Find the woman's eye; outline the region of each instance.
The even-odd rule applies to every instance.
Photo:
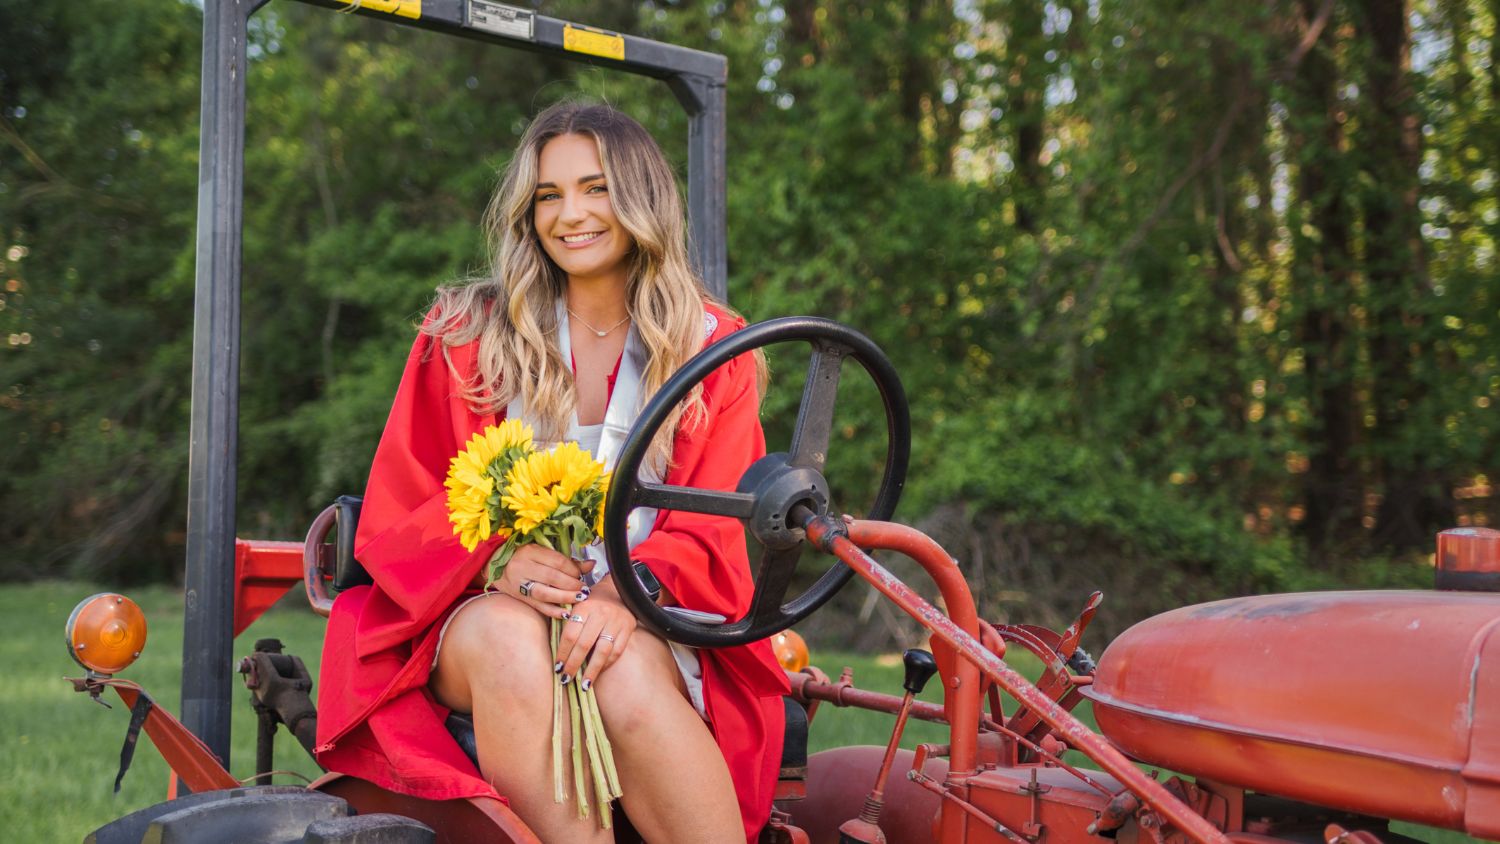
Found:
[[[539,202],[552,200],[558,198],[558,194],[554,192],[542,193],[535,198]]]
[[[601,184],[596,184],[591,186],[587,190],[588,193],[607,193],[607,189],[605,185]]]

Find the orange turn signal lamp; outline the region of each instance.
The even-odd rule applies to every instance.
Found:
[[[125,669],[140,656],[146,642],[147,630],[145,615],[136,603],[121,594],[105,592],[83,599],[72,611],[66,625],[66,640],[69,652],[75,661],[94,674],[113,675]]]
[[[785,670],[795,673],[800,671],[808,666],[810,661],[809,650],[805,640],[793,630],[787,629],[773,636],[771,640],[774,653],[778,661]]]

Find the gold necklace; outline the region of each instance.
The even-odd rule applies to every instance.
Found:
[[[571,310],[571,308],[566,308],[568,313],[596,335],[598,338],[604,338],[621,325],[628,321],[631,317],[628,313],[625,317],[607,329],[601,330],[593,326],[576,313]]]

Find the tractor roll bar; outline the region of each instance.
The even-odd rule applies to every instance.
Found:
[[[244,145],[248,20],[267,0],[204,0],[199,192],[197,222],[191,420],[186,553],[182,722],[228,765],[233,662],[235,523]],[[688,205],[696,266],[711,293],[723,299],[727,289],[725,107],[726,57],[581,25],[490,0],[301,0],[311,5],[565,58],[663,80],[690,117]]]

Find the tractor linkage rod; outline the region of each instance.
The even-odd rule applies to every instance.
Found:
[[[1127,757],[1049,698],[1035,691],[1028,681],[979,643],[974,603],[954,560],[931,538],[912,528],[894,523],[819,516],[800,504],[792,513],[791,523],[802,525],[810,542],[826,552],[832,553],[930,630],[932,634],[1037,714],[1071,746],[1083,752],[1198,844],[1228,844],[1225,835],[1135,766]],[[949,714],[954,725],[951,762],[961,771],[968,771],[974,763],[974,736],[959,727],[970,723],[977,732],[978,683],[965,690],[963,661],[948,686],[955,692]],[[894,550],[909,557],[923,567],[936,582],[946,604],[964,627],[949,618],[869,556],[862,548]],[[967,739],[961,755],[959,739]]]

